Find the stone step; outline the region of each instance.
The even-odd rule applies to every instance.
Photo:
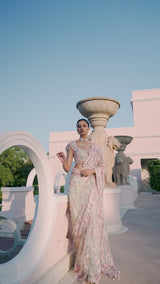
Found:
[[[27,239],[28,236],[31,229],[31,228],[33,221],[34,220],[27,220],[29,221],[25,221],[24,226],[24,227],[21,231],[21,238],[23,239]]]
[[[24,224],[24,229],[26,229],[30,230],[33,222],[33,220],[27,220],[29,221],[25,221]]]
[[[74,272],[72,268],[64,277],[64,278],[59,281],[58,284],[72,284],[75,283],[73,284],[79,283],[75,280],[74,276]]]
[[[19,232],[21,232],[21,238],[23,239],[27,239],[28,235],[29,235],[30,229],[25,229],[25,228]]]

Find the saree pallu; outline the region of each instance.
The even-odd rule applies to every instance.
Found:
[[[119,279],[119,272],[115,267],[111,253],[107,234],[105,233],[103,223],[103,198],[104,176],[104,166],[102,162],[97,163],[96,155],[91,155],[91,152],[87,160],[82,168],[95,168],[96,175],[91,175],[87,177],[81,176],[80,171],[75,168],[72,171],[69,186],[69,197],[71,218],[73,230],[73,238],[75,247],[76,257],[74,268],[75,276],[79,283],[91,282],[94,283],[99,284],[101,276],[101,273],[108,275],[111,279]]]

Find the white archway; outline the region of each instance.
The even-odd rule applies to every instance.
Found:
[[[33,168],[30,172],[27,178],[26,187],[31,186],[32,186],[36,175],[37,175],[35,168]]]
[[[59,193],[60,193],[60,179],[63,175],[64,179],[65,180],[66,178],[66,173],[63,171],[59,171],[56,176],[55,178],[54,187],[54,192]],[[65,183],[64,181],[64,186],[65,184]]]
[[[39,203],[36,217],[33,224],[31,233],[29,236],[25,245],[18,255],[10,261],[6,263],[0,265],[0,284],[17,284],[21,283],[28,278],[31,274],[36,268],[39,263],[42,259],[45,252],[47,248],[47,244],[51,237],[51,229],[55,225],[56,215],[56,210],[55,201],[53,193],[53,183],[49,163],[44,150],[41,145],[33,136],[28,133],[21,131],[13,131],[9,132],[0,133],[0,154],[8,148],[13,146],[17,146],[23,149],[29,156],[34,165],[38,177],[39,191]]]

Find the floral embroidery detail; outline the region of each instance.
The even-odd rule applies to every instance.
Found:
[[[119,279],[119,273],[114,264],[109,244],[108,237],[104,230],[103,221],[103,197],[104,179],[105,167],[101,150],[98,144],[92,142],[92,146],[90,152],[85,161],[83,167],[91,169],[95,168],[96,175],[91,175],[87,177],[81,177],[79,170],[75,169],[72,170],[69,187],[69,193],[70,209],[73,231],[73,236],[76,254],[76,259],[74,269],[76,277],[79,283],[92,282],[96,284],[100,283],[101,273],[108,275],[111,279]],[[78,159],[78,151],[75,156],[75,150],[73,146],[75,160]]]

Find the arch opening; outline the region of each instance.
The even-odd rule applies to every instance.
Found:
[[[47,244],[51,236],[51,232],[50,228],[54,228],[53,227],[55,223],[56,213],[56,209],[54,201],[53,188],[53,183],[50,168],[46,154],[40,143],[30,134],[22,131],[13,131],[9,132],[5,132],[0,134],[0,154],[8,148],[13,146],[17,146],[24,150],[27,153],[35,167],[38,179],[39,189],[39,202],[36,216],[29,236],[24,247],[15,258],[8,262],[0,265],[1,283],[9,284],[16,283],[20,283],[24,280],[28,278],[36,268],[43,256],[47,248]]]

